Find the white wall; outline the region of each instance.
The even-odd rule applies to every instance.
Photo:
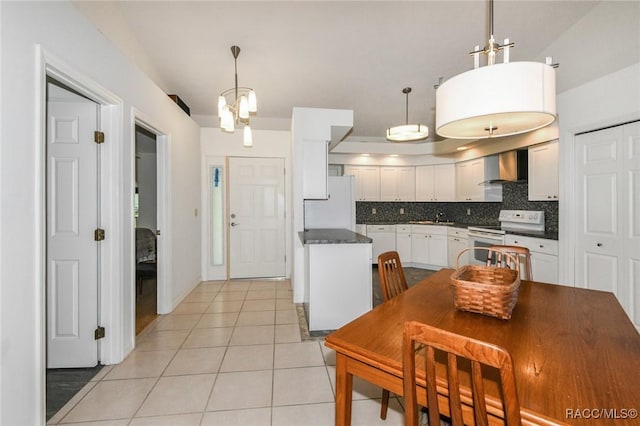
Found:
[[[285,193],[286,201],[285,208],[286,220],[285,224],[286,234],[286,278],[291,277],[292,251],[292,179],[294,175],[292,171],[291,142],[291,132],[276,130],[252,130],[253,136],[253,147],[247,148],[243,146],[242,131],[237,129],[235,133],[226,133],[217,128],[201,128],[201,152],[203,159],[201,169],[201,175],[203,191],[202,202],[203,222],[208,219],[205,215],[207,214],[206,182],[207,174],[206,166],[209,160],[219,164],[219,159],[230,157],[249,157],[284,158],[285,166]],[[224,279],[226,275],[221,276],[226,270],[226,264],[217,271],[209,271],[211,275],[202,277],[206,279]],[[206,272],[206,266],[208,254],[204,249],[205,245],[203,242],[202,262],[203,266],[203,276]],[[208,228],[203,223],[203,231]],[[225,211],[225,222],[228,217]],[[203,235],[203,239],[207,239],[207,235]]]
[[[197,166],[200,156],[199,127],[162,93],[150,80],[131,64],[68,2],[0,2],[0,72],[1,78],[0,127],[0,254],[0,425],[31,425],[44,423],[44,341],[43,216],[42,127],[40,121],[42,79],[37,46],[76,76],[101,87],[122,102],[111,108],[117,121],[103,148],[108,161],[105,177],[110,180],[110,196],[117,208],[107,233],[113,237],[106,245],[112,255],[112,280],[103,284],[106,294],[117,300],[103,312],[107,335],[102,353],[107,355],[103,362],[119,362],[134,342],[133,224],[132,219],[134,152],[134,109],[145,116],[145,121],[167,133],[169,165],[169,219],[173,261],[171,276],[172,292],[169,297],[176,300],[200,281],[200,259],[198,255],[200,247],[200,222],[193,212],[200,204],[200,174]]]

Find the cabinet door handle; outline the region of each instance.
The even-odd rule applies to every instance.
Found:
[[[539,245],[539,248],[544,248],[544,245],[540,244],[542,245]]]
[[[601,243],[597,243],[597,245],[596,243],[597,247],[601,247],[604,245]]]

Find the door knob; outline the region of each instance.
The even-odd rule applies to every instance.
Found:
[[[230,225],[233,227],[237,226],[238,225],[240,224],[233,222],[232,221]]]

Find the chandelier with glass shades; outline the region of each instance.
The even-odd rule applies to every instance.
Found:
[[[489,0],[489,17],[490,37],[487,45],[482,50],[478,45],[470,54],[474,59],[474,69],[458,75],[439,85],[436,92],[436,133],[442,137],[457,139],[478,139],[519,134],[538,129],[551,124],[556,118],[555,65],[551,64],[551,58],[546,58],[546,63],[530,62],[509,62],[509,49],[515,45],[506,38],[502,45],[495,42],[493,27],[493,0]],[[487,55],[487,66],[480,67],[479,60],[480,54]],[[502,50],[504,63],[496,64],[496,56]]]
[[[250,126],[250,113],[257,113],[257,102],[256,95],[253,89],[246,87],[238,86],[237,59],[241,51],[240,47],[234,45],[230,48],[234,58],[235,72],[235,86],[220,93],[218,100],[218,114],[220,121],[220,126],[222,130],[230,133],[234,132],[237,124],[244,124],[243,143],[245,147],[252,147],[252,134]]]
[[[406,96],[405,124],[388,128],[386,134],[386,139],[392,142],[412,142],[425,139],[428,137],[428,126],[421,124],[408,124],[408,98],[409,94],[412,90],[411,87],[405,87],[402,91]]]

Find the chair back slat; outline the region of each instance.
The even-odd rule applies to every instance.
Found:
[[[487,266],[491,266],[506,267],[514,269],[519,267],[522,279],[528,280],[532,280],[531,255],[529,249],[525,247],[508,245],[495,245],[488,247]],[[514,259],[517,259],[518,263],[514,262]]]
[[[463,425],[462,411],[462,407],[460,395],[458,370],[457,363],[457,356],[449,352],[448,357],[447,372],[448,370],[448,386],[451,420],[453,425]]]
[[[512,360],[510,354],[503,348],[471,338],[453,333],[414,321],[405,322],[403,337],[403,366],[405,409],[405,426],[418,426],[416,371],[416,344],[425,345],[425,368],[427,400],[430,424],[439,424],[440,411],[437,400],[435,354],[436,350],[447,353],[447,374],[450,417],[454,426],[463,424],[462,406],[459,387],[458,357],[471,360],[471,387],[475,425],[488,425],[489,421],[487,411],[483,379],[482,364],[496,368],[500,371],[501,395],[503,399],[503,410],[507,426],[521,425],[521,418]]]
[[[472,360],[471,367],[472,374],[471,375],[473,400],[474,409],[475,425],[480,426],[488,426],[488,421],[485,396],[481,364],[478,361]]]

